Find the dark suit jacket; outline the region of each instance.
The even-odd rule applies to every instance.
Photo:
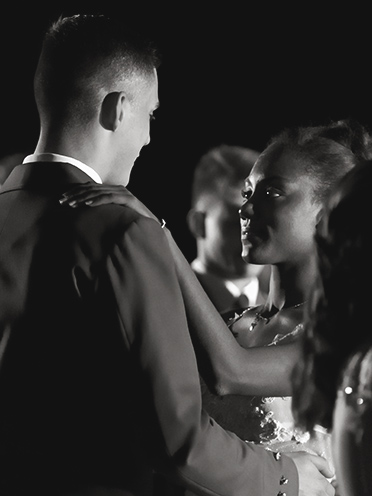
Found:
[[[262,448],[246,444],[231,433],[225,431],[202,411],[199,378],[181,293],[172,258],[164,233],[155,221],[141,216],[130,208],[112,204],[95,208],[81,207],[75,209],[58,204],[61,194],[75,184],[90,181],[89,177],[70,164],[52,163],[35,163],[16,166],[0,191],[0,330],[0,494],[50,496],[69,495],[151,495],[153,469],[167,475],[174,482],[202,495],[247,496],[276,496],[281,489],[289,496],[297,496],[298,478],[294,462],[283,456],[280,461]],[[286,486],[280,484],[281,475],[290,480]]]

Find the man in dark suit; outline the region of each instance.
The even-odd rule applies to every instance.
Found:
[[[46,34],[35,77],[35,94],[42,129],[35,153],[14,169],[0,191],[0,330],[0,496],[151,495],[153,470],[166,475],[171,481],[201,495],[254,496],[279,495],[295,496],[308,486],[310,495],[332,494],[323,474],[330,475],[323,460],[303,454],[292,459],[244,442],[222,428],[202,410],[198,371],[188,328],[181,290],[166,237],[159,223],[123,206],[107,205],[96,208],[70,209],[59,203],[62,193],[75,185],[91,181],[127,184],[133,164],[142,147],[150,142],[149,121],[158,104],[157,75],[158,58],[152,46],[131,35],[117,23],[102,16],[75,16],[58,20]]]

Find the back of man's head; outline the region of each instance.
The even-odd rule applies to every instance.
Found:
[[[215,199],[216,200],[225,198],[228,193],[228,188],[237,188],[242,189],[244,180],[249,174],[255,162],[259,155],[259,152],[246,147],[222,144],[207,151],[200,159],[195,168],[192,187],[192,192],[191,203],[192,207],[196,207],[199,200]]]
[[[138,36],[115,20],[102,15],[77,15],[69,17],[60,18],[50,26],[45,35],[34,81],[35,97],[41,119],[57,119],[63,122],[78,119],[87,122],[95,115],[106,93],[123,90],[123,84],[129,97],[135,99],[136,87],[139,79],[144,80],[153,76],[153,72],[160,64],[159,56],[152,43]]]

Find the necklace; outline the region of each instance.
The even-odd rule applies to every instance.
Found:
[[[251,332],[257,326],[260,321],[264,321],[265,325],[267,325],[271,320],[271,319],[284,309],[284,306],[275,313],[275,314],[269,317],[266,317],[262,315],[263,311],[263,308],[260,312],[256,312],[253,320],[248,329]],[[306,302],[302,302],[297,304],[290,307],[285,307],[287,309],[292,309],[297,308],[304,304]]]

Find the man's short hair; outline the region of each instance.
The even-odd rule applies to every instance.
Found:
[[[243,182],[250,172],[260,153],[247,147],[222,144],[207,151],[201,158],[195,167],[192,186],[191,203],[194,207],[202,196],[208,195],[217,199],[219,194],[223,194],[227,187],[241,185],[243,188]]]
[[[133,32],[116,20],[103,15],[75,15],[70,17],[61,17],[51,25],[45,34],[40,57],[34,80],[35,98],[40,112],[49,115],[51,111],[55,117],[71,119],[77,111],[80,117],[88,119],[100,103],[100,94],[103,90],[107,93],[120,90],[120,84],[142,77],[144,79],[151,77],[154,71],[160,64],[160,57],[154,43]]]

